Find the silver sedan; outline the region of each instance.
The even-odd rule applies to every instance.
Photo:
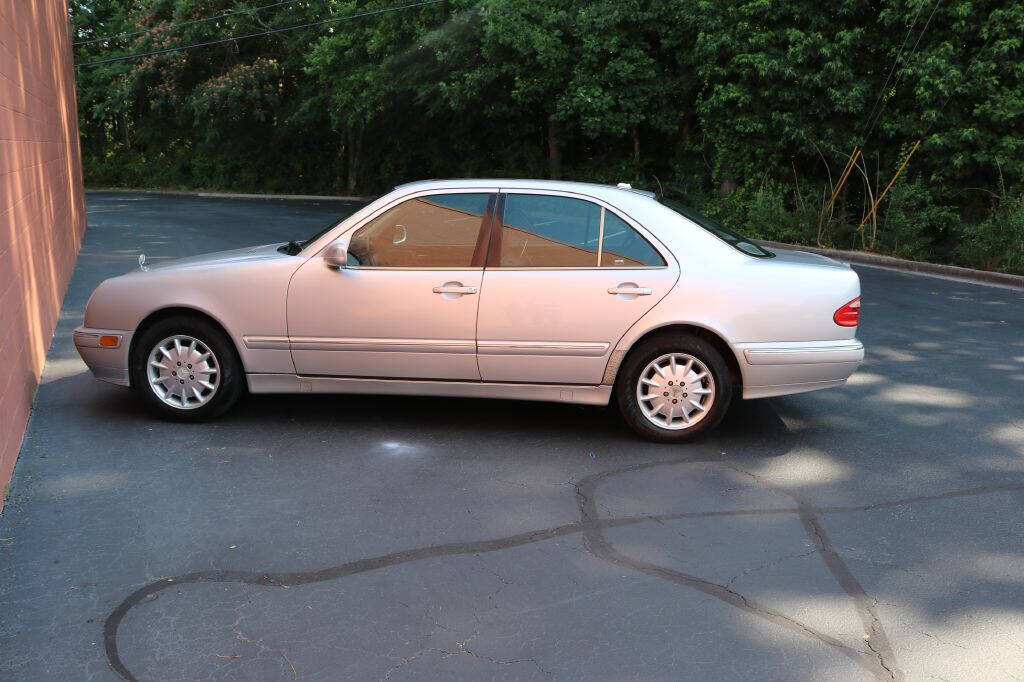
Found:
[[[842,385],[863,360],[864,348],[855,336],[860,304],[860,279],[847,265],[810,253],[768,251],[690,210],[629,187],[532,180],[453,180],[412,183],[398,188],[306,241],[260,246],[155,264],[103,282],[93,294],[73,340],[95,377],[134,388],[158,416],[199,421],[225,412],[243,392],[396,394],[519,399],[605,405],[614,399],[628,424],[647,439],[683,442],[715,427],[735,396],[762,398]]]

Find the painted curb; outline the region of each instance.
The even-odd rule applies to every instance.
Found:
[[[769,248],[805,251],[814,253],[851,263],[875,266],[954,278],[983,283],[994,284],[1024,289],[1024,276],[931,263],[907,260],[886,256],[856,251],[849,251],[775,242],[763,240],[753,240]]]

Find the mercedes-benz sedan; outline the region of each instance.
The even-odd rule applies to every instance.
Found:
[[[842,385],[863,360],[863,346],[855,337],[860,301],[859,277],[846,265],[818,255],[788,251],[770,252],[692,211],[630,187],[529,180],[449,180],[405,184],[311,238],[153,264],[103,282],[91,297],[74,344],[97,378],[134,388],[149,407],[163,417],[193,420],[211,418],[231,407],[242,393],[360,393],[520,399],[603,405],[615,400],[627,424],[647,438],[670,442],[687,440],[716,426],[734,397],[763,398]]]

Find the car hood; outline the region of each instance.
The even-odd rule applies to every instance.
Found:
[[[169,260],[146,261],[144,268],[150,270],[231,264],[251,261],[292,257],[277,251],[283,243],[270,244],[223,251]]]
[[[775,248],[771,250],[776,256],[769,261],[791,264],[802,265],[811,265],[844,268],[849,268],[848,264],[820,255],[808,252],[791,250],[783,250]]]

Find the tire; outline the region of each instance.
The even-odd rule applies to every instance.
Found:
[[[244,388],[244,373],[234,345],[219,328],[205,319],[195,316],[177,315],[157,322],[143,331],[134,342],[130,368],[132,385],[140,394],[148,410],[158,417],[176,421],[204,421],[221,415],[238,400]]]
[[[694,440],[715,428],[724,416],[732,400],[732,383],[727,365],[720,352],[708,341],[690,334],[680,333],[659,335],[644,341],[632,350],[624,362],[617,378],[615,390],[620,413],[633,430],[648,440],[665,443],[679,443]],[[652,397],[646,401],[642,396]]]

